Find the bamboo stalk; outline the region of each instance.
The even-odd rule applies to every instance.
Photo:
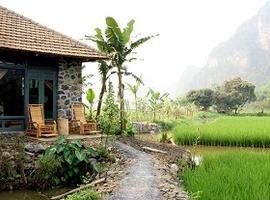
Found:
[[[58,200],[66,196],[82,190],[92,186],[96,185],[105,181],[105,178],[101,178],[103,179],[99,179],[88,184],[84,185],[80,187],[69,191],[57,196],[51,197],[51,200]]]

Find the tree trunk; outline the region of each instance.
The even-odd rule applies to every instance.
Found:
[[[138,112],[137,101],[137,97],[136,93],[134,94],[135,100],[135,107],[136,117],[136,121],[138,121]]]
[[[99,99],[97,109],[96,120],[99,115],[100,115],[101,109],[103,98],[105,92],[106,84],[106,78],[103,78],[102,81],[102,85],[101,90],[99,95]]]
[[[124,106],[124,96],[122,78],[121,70],[121,66],[116,67],[118,68],[118,96],[120,104],[120,132],[122,135],[125,130],[125,123]]]

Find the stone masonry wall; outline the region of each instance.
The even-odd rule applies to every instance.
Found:
[[[58,79],[58,89],[57,102],[58,118],[71,118],[71,105],[74,103],[82,102],[82,78],[81,80],[82,74],[82,63],[77,61],[70,61],[64,60],[62,59],[59,64]]]

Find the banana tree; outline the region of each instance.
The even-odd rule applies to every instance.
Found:
[[[120,129],[122,134],[125,130],[125,125],[124,102],[124,90],[123,77],[127,75],[135,76],[130,72],[128,72],[127,68],[124,64],[132,61],[137,59],[130,56],[136,48],[137,48],[142,44],[156,36],[149,36],[138,39],[135,41],[131,41],[131,35],[133,31],[133,26],[135,22],[134,20],[129,21],[126,28],[121,29],[115,19],[111,17],[106,17],[106,23],[107,27],[105,29],[104,33],[98,28],[95,29],[97,35],[93,36],[86,36],[86,40],[87,39],[94,41],[97,45],[99,50],[107,55],[111,63],[113,68],[116,68],[116,72],[118,77],[118,97],[120,104]]]
[[[98,103],[97,108],[96,118],[100,115],[103,99],[103,97],[106,91],[106,84],[109,78],[112,73],[110,73],[111,68],[112,70],[112,65],[109,64],[109,62],[103,61],[99,61],[99,66],[98,68],[101,79],[101,89],[99,95]]]
[[[167,93],[161,94],[160,92],[154,91],[154,90],[150,88],[147,95],[149,98],[148,100],[150,108],[153,113],[153,121],[157,120],[156,119],[156,115],[157,111],[161,108],[166,97],[168,97],[169,94]]]
[[[95,97],[95,93],[93,89],[91,88],[89,88],[86,95],[86,98],[90,105],[89,114],[90,118],[93,119],[93,106]]]
[[[133,85],[132,85],[128,83],[126,83],[128,87],[127,89],[134,95],[135,107],[136,120],[138,121],[138,112],[137,99],[137,95],[140,85],[141,87],[142,82],[142,78],[140,75],[140,80],[136,80],[136,83]]]

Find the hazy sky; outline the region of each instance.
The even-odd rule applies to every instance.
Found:
[[[186,67],[190,65],[203,66],[206,61],[208,55],[213,47],[230,37],[241,23],[256,14],[258,10],[267,0],[158,0],[75,0],[0,0],[0,4],[51,28],[77,39],[83,38],[84,34],[93,35],[96,27],[104,27],[104,20],[106,16],[113,16],[123,28],[130,19],[135,19],[135,34],[139,34],[145,36],[158,33],[160,36],[148,42],[137,50],[137,56],[144,61],[137,61],[129,65],[131,71],[143,76],[145,84],[147,88],[151,87],[163,91],[168,90],[172,93],[169,88],[173,88],[173,85],[178,82],[182,71]],[[88,66],[87,71],[96,75],[91,81],[97,89],[99,78],[97,74],[97,64],[92,64]]]

